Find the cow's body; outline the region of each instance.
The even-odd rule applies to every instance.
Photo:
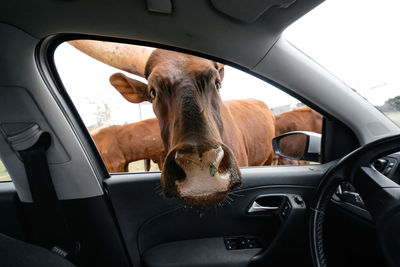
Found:
[[[150,159],[159,164],[161,170],[162,158],[164,151],[161,138],[159,133],[159,129],[157,119],[154,118],[134,123],[123,125],[115,125],[95,130],[91,132],[91,134],[102,157],[108,171],[110,172],[128,172],[128,163],[140,160],[144,160],[148,163]]]
[[[272,143],[271,141],[274,136],[275,128],[275,119],[273,113],[264,102],[252,99],[234,100],[224,102],[221,114],[223,121],[224,128],[222,134],[222,139],[225,144],[230,147],[234,154],[240,167],[247,166],[254,166],[271,165],[273,154]]]
[[[308,131],[312,132],[321,133],[322,129],[322,115],[311,109],[307,107],[286,112],[276,116],[275,134],[278,136],[287,132],[298,131]],[[292,165],[307,164],[309,162],[292,160],[275,155],[274,159],[274,163],[278,165]],[[300,155],[302,151],[294,151],[303,148],[304,148],[304,144],[287,144],[286,148],[287,147],[291,147],[293,151],[288,151],[289,154],[294,155]],[[294,138],[292,142],[299,142],[296,140],[304,140],[300,138]]]

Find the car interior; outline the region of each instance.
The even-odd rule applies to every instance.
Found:
[[[22,0],[3,3],[0,13],[0,157],[11,178],[0,182],[0,265],[5,266],[311,266],[400,266],[398,232],[400,189],[399,185],[400,165],[400,128],[353,90],[282,37],[282,31],[320,4],[321,0],[209,1],[158,0],[78,1],[57,0],[31,1]],[[318,141],[317,157],[307,158],[320,164],[307,165],[241,167],[242,184],[228,193],[227,201],[218,204],[197,206],[187,205],[179,199],[164,196],[160,184],[161,172],[109,173],[80,113],[71,97],[54,60],[57,47],[72,40],[94,40],[146,46],[175,51],[204,58],[237,68],[274,86],[312,108],[323,116],[322,133],[318,140],[308,135],[308,149],[313,140]],[[279,148],[279,137],[274,144]]]

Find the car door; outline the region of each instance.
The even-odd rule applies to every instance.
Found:
[[[117,174],[104,181],[130,256],[134,264],[148,266],[246,266],[250,263],[255,264],[291,264],[301,262],[303,266],[310,265],[307,239],[307,208],[318,184],[329,164],[312,166],[295,166],[242,168],[243,184],[240,188],[230,193],[228,200],[220,205],[198,208],[185,206],[175,199],[168,199],[161,195],[159,189],[160,173]],[[254,209],[255,202],[262,207]]]
[[[147,266],[276,266],[311,265],[308,242],[308,208],[321,179],[333,162],[328,163],[307,165],[256,167],[241,168],[243,183],[241,187],[231,192],[227,201],[219,205],[198,208],[183,205],[179,200],[166,198],[161,194],[159,185],[160,173],[111,174],[110,178],[104,181],[130,256],[135,264]],[[332,221],[341,221],[341,215]],[[342,128],[337,126],[337,130]]]

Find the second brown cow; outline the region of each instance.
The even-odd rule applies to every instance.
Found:
[[[317,133],[321,133],[322,129],[322,115],[312,109],[307,107],[307,108],[296,109],[291,111],[285,112],[281,114],[276,116],[276,125],[275,130],[276,136],[289,132],[296,131],[308,131]],[[308,162],[292,160],[275,155],[274,158],[274,164],[279,165],[291,165],[308,164]],[[297,148],[304,148],[304,144],[292,144],[290,147],[294,150]],[[287,151],[288,154],[293,155],[300,155],[304,151]],[[293,140],[293,142],[298,142],[299,138]]]
[[[110,173],[121,172],[128,172],[128,163],[145,159],[148,163],[150,159],[157,163],[161,170],[162,158],[164,150],[159,132],[159,128],[157,119],[153,118],[134,123],[123,125],[115,125],[95,130],[90,133],[102,157],[107,169]]]

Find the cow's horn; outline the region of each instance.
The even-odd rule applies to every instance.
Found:
[[[133,45],[124,44],[109,42],[98,41],[88,40],[76,40],[72,41],[69,41],[70,44],[79,50],[88,55],[106,64],[114,67],[145,78],[145,68],[147,61],[151,54],[154,49],[152,48],[144,47]]]

